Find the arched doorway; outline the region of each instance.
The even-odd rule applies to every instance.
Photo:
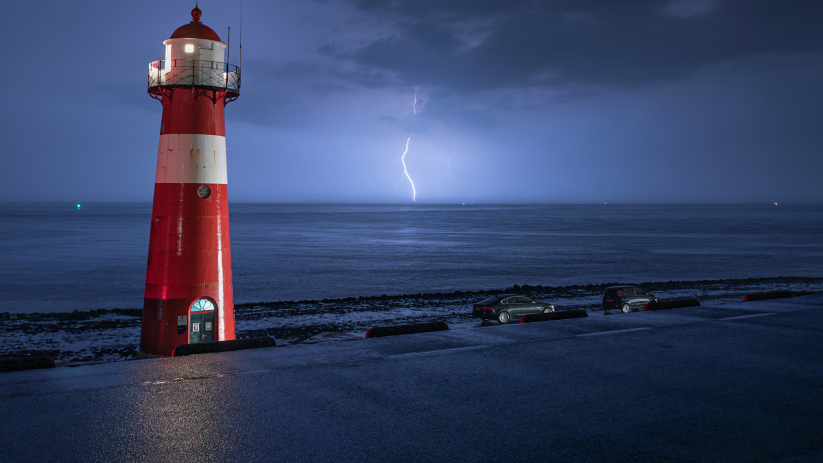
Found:
[[[216,330],[215,321],[215,304],[211,299],[205,298],[200,298],[193,303],[190,309],[190,321],[189,325],[190,339],[190,343],[197,343],[210,342],[214,341],[214,334]]]

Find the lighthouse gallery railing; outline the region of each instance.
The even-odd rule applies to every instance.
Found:
[[[239,94],[240,82],[240,67],[222,62],[197,60],[177,59],[175,60],[167,60],[155,61],[149,64],[148,75],[148,86],[149,90],[166,87],[203,87],[216,90],[224,89],[231,93]]]

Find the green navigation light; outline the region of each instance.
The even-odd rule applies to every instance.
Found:
[[[77,204],[77,209],[79,210],[81,208],[81,204]]]

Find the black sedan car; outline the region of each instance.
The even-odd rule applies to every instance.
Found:
[[[472,316],[487,321],[495,319],[503,325],[513,319],[518,319],[527,314],[555,312],[555,307],[548,302],[540,301],[534,301],[521,295],[513,294],[503,294],[487,298],[473,305]]]

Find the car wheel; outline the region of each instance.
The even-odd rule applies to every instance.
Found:
[[[631,312],[631,308],[629,304],[627,303],[622,305],[621,311],[624,313],[628,313]]]
[[[498,315],[498,320],[500,324],[505,324],[510,320],[510,316],[509,312],[505,311],[501,311]]]
[[[543,309],[543,313],[551,313],[555,311],[556,310],[552,307],[548,307]]]

